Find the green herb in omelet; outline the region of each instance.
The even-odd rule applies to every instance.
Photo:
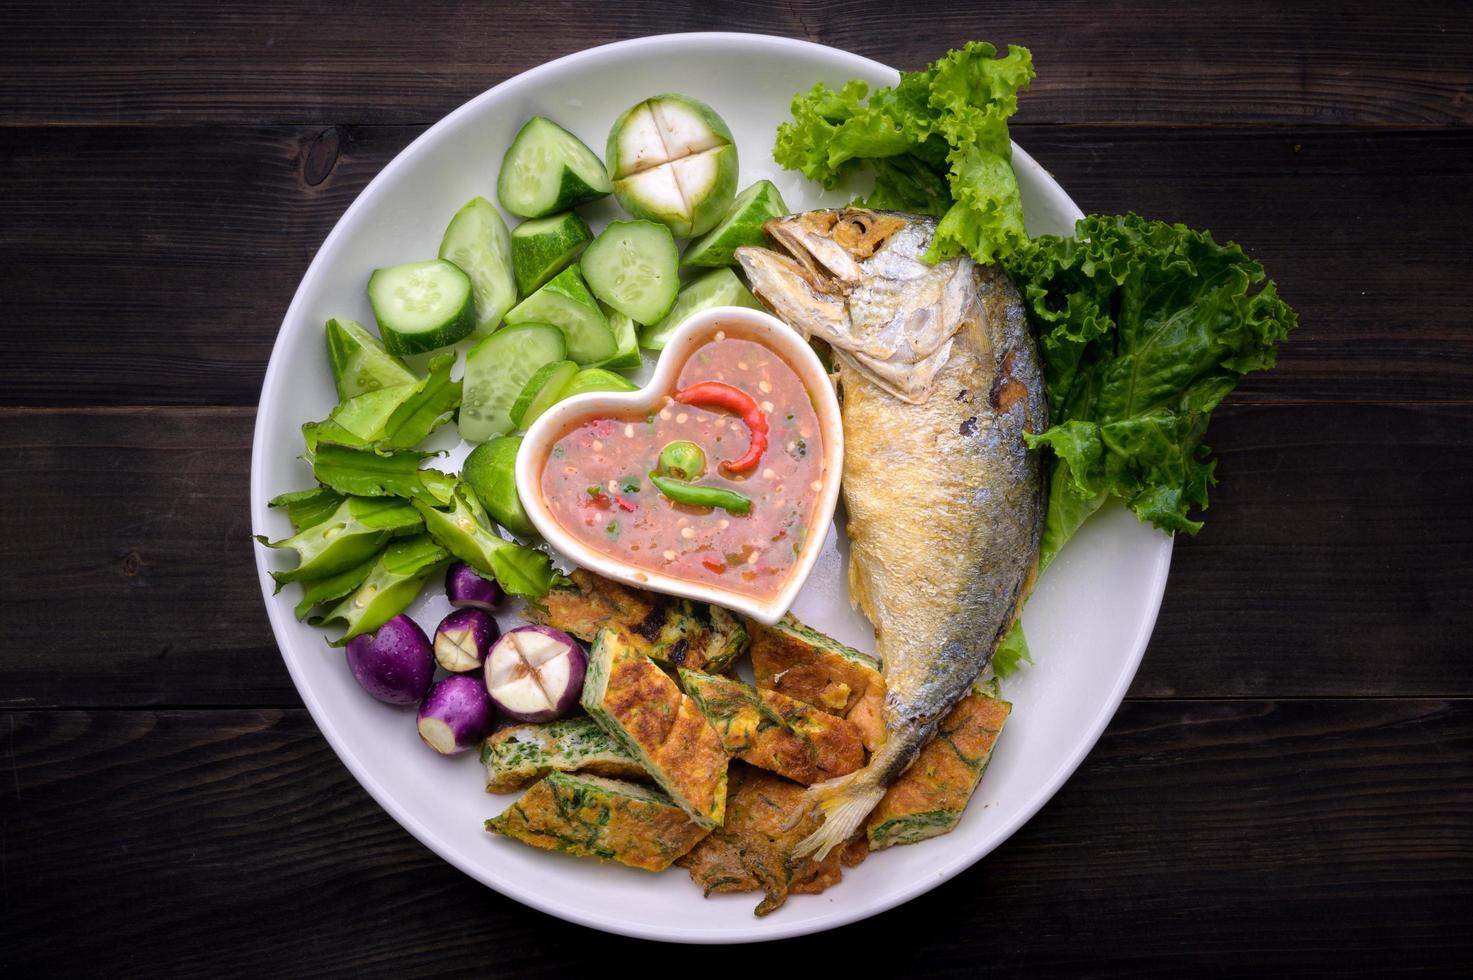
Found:
[[[1009,255],[1026,240],[1019,187],[1012,169],[1007,120],[1017,109],[1017,93],[1035,76],[1028,49],[1011,45],[1006,56],[997,59],[994,45],[974,41],[946,55],[925,71],[903,73],[899,85],[870,92],[865,82],[851,81],[836,91],[821,83],[792,102],[793,119],[779,126],[774,151],[775,161],[829,187],[867,163],[875,174],[874,192],[858,203],[875,208],[942,216],[926,259],[934,261],[967,252],[984,264]]]

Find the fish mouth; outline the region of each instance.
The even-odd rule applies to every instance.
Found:
[[[871,257],[895,233],[909,224],[904,217],[858,208],[848,208],[839,210],[822,210],[771,219],[763,224],[763,230],[781,250],[778,255],[789,260],[789,269],[817,292],[832,293],[844,292],[860,283],[863,277],[860,262]]]
[[[929,265],[922,260],[936,224],[935,219],[859,208],[816,210],[770,220],[762,226],[777,248],[742,247],[735,252],[756,297],[806,338],[823,340],[831,346],[841,367],[857,370],[891,395],[916,405],[926,400],[933,380],[948,359],[952,337],[968,322],[975,322],[975,286],[970,258],[960,257]]]

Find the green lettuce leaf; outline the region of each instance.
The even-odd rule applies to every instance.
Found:
[[[865,164],[875,173],[874,191],[856,203],[869,207],[943,216],[926,258],[932,262],[966,252],[984,264],[1011,253],[1026,241],[1020,193],[1012,167],[1007,121],[1017,109],[1017,93],[1035,76],[1029,51],[1013,45],[1002,59],[992,45],[974,41],[940,59],[925,71],[903,73],[899,85],[874,91],[854,80],[835,91],[822,83],[792,101],[792,119],[779,126],[773,154],[777,162],[831,188]]]
[[[1165,530],[1195,533],[1202,525],[1189,512],[1206,507],[1216,465],[1203,441],[1212,411],[1246,373],[1273,366],[1277,347],[1298,321],[1262,268],[1233,244],[1219,245],[1206,233],[1129,214],[1120,217],[1090,216],[1078,222],[1075,237],[1043,236],[1018,251],[1008,265],[1040,337],[1050,400],[1051,428],[1027,439],[1032,446],[1049,446],[1054,462],[1042,560],[1046,566],[1075,531],[1109,496],[1121,497],[1138,517]]]

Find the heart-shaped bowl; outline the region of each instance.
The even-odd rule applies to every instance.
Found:
[[[525,436],[516,461],[516,486],[527,514],[547,542],[565,558],[600,575],[634,586],[720,605],[767,624],[775,623],[789,610],[822,551],[838,497],[843,457],[843,439],[838,402],[826,369],[805,340],[791,328],[766,312],[744,307],[714,307],[694,314],[672,333],[646,386],[633,392],[579,394],[555,405],[536,420]],[[563,527],[545,498],[541,478],[556,442],[575,428],[594,419],[652,415],[664,408],[688,359],[721,332],[760,343],[778,354],[797,374],[816,412],[822,444],[821,472],[806,531],[785,581],[777,592],[763,597],[666,574],[651,566],[638,564],[590,547]]]

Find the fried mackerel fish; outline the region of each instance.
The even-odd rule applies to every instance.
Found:
[[[740,760],[806,785],[851,772],[864,765],[864,750],[859,729],[853,723],[776,692],[756,690],[732,678],[680,669],[680,682],[722,738],[726,751]]]
[[[488,830],[536,847],[599,860],[609,860],[650,871],[662,871],[706,836],[709,831],[696,823],[665,794],[649,786],[592,775],[554,772],[539,782],[502,814],[485,822]]]
[[[648,775],[638,761],[590,717],[580,716],[541,724],[523,724],[505,728],[488,737],[482,744],[480,758],[486,770],[486,790],[491,793],[507,793],[519,791],[553,772],[582,772],[623,779],[648,780]]]
[[[722,823],[725,808],[728,757],[721,738],[698,707],[661,668],[622,633],[609,628],[597,631],[590,651],[581,704],[602,729],[617,740],[639,762],[661,788],[700,825],[709,829]]]
[[[807,626],[789,614],[772,627],[748,620],[752,664],[757,686],[806,703],[854,723],[861,732],[866,750],[877,751],[885,740],[884,706],[886,689],[878,661]]]
[[[592,642],[600,629],[613,628],[627,635],[630,645],[641,654],[676,667],[682,666],[714,673],[724,673],[747,648],[747,634],[740,619],[720,607],[641,590],[633,589],[581,569],[571,572],[568,582],[549,591],[542,601],[542,608],[529,606],[525,615],[532,621],[562,630],[586,642]]]
[[[975,690],[958,702],[943,720],[932,740],[922,749],[916,760],[889,788],[867,821],[866,834],[869,850],[879,850],[893,845],[914,843],[950,832],[957,825],[989,762],[997,739],[1011,711],[1011,704],[985,690]]]
[[[843,866],[854,866],[862,862],[869,850],[862,833],[820,861],[813,856],[793,859],[790,854],[797,841],[819,825],[815,815],[788,831],[783,826],[803,798],[804,787],[737,761],[731,768],[731,788],[726,820],[675,863],[686,868],[705,894],[762,891],[766,894],[754,911],[760,917],[780,908],[790,894],[818,894],[841,880]]]

